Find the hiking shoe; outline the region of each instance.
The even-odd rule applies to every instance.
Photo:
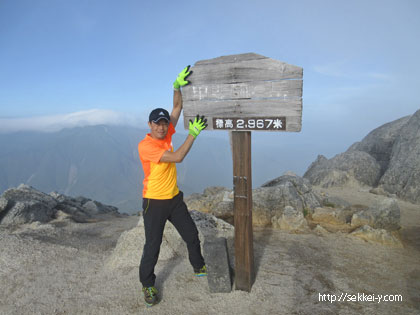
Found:
[[[145,302],[148,307],[150,307],[158,303],[158,296],[157,298],[158,290],[153,286],[149,287],[143,287],[142,292],[143,290]]]
[[[207,269],[205,264],[204,266],[199,269],[194,269],[195,276],[200,277],[209,275],[207,273]]]

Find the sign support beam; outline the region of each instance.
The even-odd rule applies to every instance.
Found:
[[[192,73],[187,79],[192,83],[182,88],[184,124],[185,129],[189,130],[189,120],[195,118],[197,114],[206,116],[208,123],[206,130],[224,130],[232,133],[233,171],[234,197],[235,251],[235,285],[237,290],[250,291],[255,278],[253,244],[252,217],[251,139],[251,131],[290,132],[300,132],[302,123],[302,102],[303,68],[253,53],[222,56],[206,60],[197,61],[190,69]]]
[[[233,168],[234,202],[235,247],[235,289],[250,292],[255,278],[252,219],[252,181],[251,158],[251,131],[232,131]]]

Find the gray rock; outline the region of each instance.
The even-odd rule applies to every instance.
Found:
[[[218,218],[211,214],[205,213],[200,212],[195,210],[191,210],[190,214],[196,225],[199,231],[205,239],[210,239],[216,237],[220,237],[229,238],[233,237],[234,233],[234,227],[230,224]]]
[[[357,237],[369,242],[379,243],[385,245],[396,247],[404,247],[399,239],[399,238],[394,235],[390,232],[384,229],[375,229],[368,225],[364,225],[359,228],[349,235]]]
[[[348,208],[352,205],[350,203],[338,197],[334,196],[327,196],[322,199],[322,206],[326,207],[339,208]]]
[[[15,225],[35,222],[36,221],[43,223],[49,222],[54,217],[55,211],[47,206],[44,202],[36,201],[19,201],[15,202],[13,206],[9,209],[6,215],[2,218],[1,224],[10,225]]]
[[[388,196],[395,195],[405,200],[420,204],[420,109],[411,116],[404,117],[381,126],[370,132],[362,141],[355,143],[345,152],[337,155],[330,160],[321,155],[312,163],[304,175],[313,185],[319,185],[325,187],[359,184],[374,187],[379,187],[379,191],[372,191],[383,195],[382,191],[388,192]]]
[[[199,210],[201,212],[206,213],[210,213],[214,215],[219,218],[226,220],[232,220],[233,216],[233,191],[224,187],[209,187],[204,190],[203,194],[193,194],[185,198],[185,201],[189,209]]]
[[[315,207],[321,206],[321,199],[312,189],[312,187],[308,180],[295,175],[284,175],[268,182],[262,186],[253,190],[252,194],[253,206],[253,226],[271,226],[273,217],[280,218],[286,206],[290,206],[302,213],[306,212],[311,213]],[[233,220],[233,194],[232,190],[220,187],[214,187],[205,190],[203,194],[193,194],[185,199],[189,209],[199,210],[200,212],[211,213],[217,217],[232,222]]]
[[[83,208],[87,213],[95,215],[96,214],[100,214],[115,213],[119,212],[117,208],[112,206],[107,206],[97,201],[90,200],[83,204]]]
[[[384,188],[384,190],[401,198],[416,203],[420,203],[420,118],[420,109],[414,114],[413,114],[405,125],[400,130],[393,146],[391,155],[389,165],[385,173],[382,177],[379,184]]]
[[[142,250],[145,241],[144,234],[144,224],[143,217],[140,215],[138,225],[134,228],[122,233],[111,255],[107,258],[105,266],[107,269],[111,269],[129,267],[138,267],[141,258]],[[196,224],[199,234],[201,245],[209,239],[213,239],[217,237],[223,237],[232,239],[234,235],[234,230],[233,226],[217,218],[210,214],[202,213],[195,211],[190,211],[191,216]],[[167,222],[165,226],[164,233],[160,250],[159,260],[169,260],[178,256],[187,257],[187,251],[186,246],[179,234],[171,223]]]
[[[16,188],[12,188],[5,191],[2,196],[5,200],[16,202],[20,201],[21,202],[29,202],[37,201],[41,203],[45,204],[45,206],[49,208],[53,208],[57,205],[57,201],[49,195],[39,191],[28,185],[21,184]]]
[[[203,252],[205,260],[207,266],[208,274],[207,278],[210,292],[215,293],[227,293],[231,292],[232,283],[231,279],[229,262],[228,255],[226,238],[215,238],[204,241]]]
[[[67,196],[54,192],[48,194],[53,197],[58,203],[56,207],[57,211],[61,211],[69,215],[71,219],[77,222],[85,222],[93,217],[93,213],[90,213],[87,209],[83,208],[83,204],[91,200],[83,197],[79,197],[75,198]]]
[[[401,131],[401,129],[409,120],[411,116],[407,116],[385,124],[377,128],[372,131],[360,142],[354,143],[349,149],[349,151],[353,150],[362,151],[367,153],[374,157],[379,164],[381,168],[381,176],[383,175],[388,167],[390,160],[393,148],[394,143]]]
[[[368,225],[374,228],[387,230],[392,231],[398,230],[401,228],[400,217],[400,209],[396,200],[387,198],[379,201],[366,210],[361,211],[354,214],[351,221],[351,226],[356,227]]]
[[[1,223],[11,225],[29,223],[37,221],[44,223],[49,221],[54,218],[55,211],[54,208],[57,204],[54,198],[31,187],[26,185],[21,185],[16,188],[12,188],[5,191],[2,196],[3,199],[7,200],[8,206],[8,210],[3,212]]]
[[[369,192],[376,195],[389,196],[390,194],[385,191],[382,187],[377,187],[370,189]]]
[[[308,230],[308,225],[306,220],[304,217],[303,213],[297,210],[290,206],[286,206],[281,216],[280,217],[276,216],[272,218],[272,224],[274,228],[278,228],[284,230],[295,232],[304,231]]]
[[[362,184],[372,186],[376,184],[379,181],[381,173],[381,169],[379,164],[372,156],[365,152],[356,150],[348,150],[347,152],[337,155],[329,160],[322,156],[318,156],[317,160],[313,162],[305,173],[304,178],[308,179],[312,185],[319,185],[323,187],[342,186],[348,183],[351,178]]]
[[[312,230],[318,235],[328,235],[329,233],[329,231],[328,231],[320,225],[319,224]]]
[[[96,216],[104,214],[119,215],[117,208],[110,206],[104,205],[99,202],[88,199],[84,197],[73,198],[54,192],[46,194],[37,190],[32,187],[22,184],[17,187],[6,190],[0,198],[0,224],[22,224],[36,222],[45,223],[57,218],[59,213],[62,218],[63,213],[68,214],[68,218],[78,222],[83,222]]]
[[[265,226],[272,224],[272,218],[276,216],[280,218],[284,210],[288,205],[303,215],[304,212],[311,213],[313,209],[320,206],[321,199],[312,189],[312,187],[309,181],[298,176],[285,175],[268,182],[253,191],[253,221],[256,225]]]
[[[315,208],[314,212],[312,215],[312,220],[316,223],[324,223],[338,225],[347,223],[347,220],[346,213],[339,209],[325,208],[317,207],[319,208]]]
[[[7,209],[8,204],[8,200],[2,197],[0,197],[0,215],[1,217],[1,213]]]

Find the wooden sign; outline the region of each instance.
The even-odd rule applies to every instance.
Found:
[[[208,119],[209,125],[205,130],[258,131],[292,131],[297,132],[301,131],[302,109],[302,81],[303,69],[299,67],[253,53],[225,56],[212,59],[199,61],[190,69],[194,72],[187,78],[191,83],[183,88],[184,125],[187,130],[189,119],[193,120],[197,113],[204,116]]]
[[[252,220],[252,182],[251,159],[251,131],[292,131],[297,132],[301,131],[302,109],[302,68],[252,53],[238,55],[224,56],[208,60],[199,61],[190,69],[194,72],[187,79],[192,83],[182,88],[184,116],[184,127],[188,129],[188,121],[195,118],[197,114],[204,115],[208,121],[208,126],[205,130],[226,130],[231,131],[233,166],[235,244],[235,289],[244,290],[250,292],[255,279]]]

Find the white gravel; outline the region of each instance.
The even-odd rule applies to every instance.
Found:
[[[255,260],[257,275],[251,292],[236,291],[214,294],[209,292],[206,278],[194,278],[189,261],[182,257],[159,262],[156,269],[157,279],[156,285],[160,292],[161,302],[152,308],[147,308],[144,303],[137,268],[124,268],[111,271],[104,268],[104,263],[111,253],[121,233],[137,225],[138,217],[127,217],[92,223],[77,224],[61,222],[45,225],[32,224],[14,228],[0,227],[0,314],[113,314],[117,315],[128,314],[308,314],[420,314],[420,247],[417,239],[407,241],[404,248],[394,248],[370,243],[338,233],[321,236],[314,233],[302,234],[290,234],[276,230],[255,230],[254,235]],[[336,294],[337,298],[341,293],[354,295],[401,294],[403,302],[379,302],[358,301],[332,302],[318,300],[320,294]],[[228,243],[232,252],[232,239]]]

